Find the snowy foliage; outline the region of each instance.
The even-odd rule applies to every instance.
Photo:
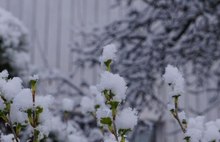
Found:
[[[6,135],[2,134],[1,137],[2,141],[8,142],[12,142],[12,138],[17,142],[24,137],[18,137],[24,135],[31,136],[25,140],[31,139],[36,142],[43,138],[47,137],[51,129],[51,125],[50,120],[52,117],[50,112],[49,107],[53,102],[53,98],[50,96],[40,96],[36,93],[37,79],[31,80],[30,79],[31,89],[23,87],[21,79],[17,77],[12,78],[8,80],[8,75],[7,71],[1,72],[0,85],[0,108],[1,106],[0,113],[0,117],[6,125],[5,126],[9,125],[12,134]],[[28,129],[30,131],[24,131]]]
[[[113,74],[107,71],[104,71],[101,75],[100,83],[101,84],[97,85],[97,87],[100,92],[104,91],[105,89],[110,90],[111,90],[114,95],[114,100],[120,102],[125,99],[126,95],[125,95],[127,88],[125,80],[121,76],[117,74]]]
[[[165,74],[163,76],[165,80],[165,83],[169,86],[171,90],[174,90],[176,94],[175,94],[170,97],[169,96],[170,102],[168,108],[172,115],[177,121],[185,137],[184,140],[187,142],[218,142],[220,139],[220,131],[219,118],[215,121],[210,121],[205,123],[205,117],[203,116],[198,116],[194,118],[187,118],[185,112],[183,111],[179,111],[179,100],[181,97],[183,90],[184,79],[183,79],[182,75],[177,68],[170,65],[168,65],[165,70],[166,70]],[[180,89],[182,91],[177,91]]]
[[[21,22],[21,21],[16,18],[10,13],[2,9],[0,9],[0,52],[1,50],[0,57],[1,61],[0,66],[1,71],[4,69],[6,69],[11,73],[9,74],[14,76],[17,75],[22,76],[27,75],[30,64],[30,58],[28,52],[28,47],[27,49],[29,39],[28,38],[28,34],[27,30]]]
[[[99,125],[102,129],[106,129],[111,134],[109,138],[104,136],[104,142],[126,142],[126,136],[137,124],[138,118],[137,111],[130,108],[125,108],[121,110],[120,107],[123,101],[125,100],[127,87],[125,80],[120,75],[111,73],[111,63],[115,60],[116,56],[116,49],[115,45],[111,44],[104,47],[102,56],[101,57],[101,65],[105,65],[106,71],[101,72],[100,83],[95,86],[90,87],[91,92],[93,97],[88,97],[86,96],[82,98],[81,105],[82,110],[92,113],[96,119]]]

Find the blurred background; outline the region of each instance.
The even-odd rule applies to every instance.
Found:
[[[15,29],[15,34],[4,36],[7,32],[0,28],[0,70],[7,68],[13,76],[18,75],[25,79],[31,74],[40,74],[40,80],[39,93],[44,94],[51,94],[59,99],[66,97],[74,100],[74,105],[73,112],[68,116],[70,120],[74,120],[74,124],[90,142],[99,142],[98,136],[95,140],[95,134],[96,127],[93,119],[80,113],[80,109],[79,102],[81,97],[89,94],[89,86],[94,85],[98,83],[100,70],[99,63],[99,58],[103,46],[109,43],[114,43],[119,47],[118,58],[117,62],[113,66],[113,72],[118,73],[126,79],[129,88],[127,92],[127,103],[124,105],[130,105],[138,110],[140,116],[138,125],[129,137],[132,142],[175,142],[182,141],[182,134],[177,124],[171,117],[166,107],[167,99],[162,78],[166,65],[171,64],[177,66],[183,74],[186,82],[185,93],[181,99],[181,109],[184,109],[188,117],[192,117],[198,115],[205,115],[208,121],[220,117],[219,105],[220,103],[219,93],[220,89],[220,28],[220,0],[117,0],[0,0],[0,8],[9,12],[15,17],[19,19],[21,23],[14,20],[18,28],[12,28],[12,33]],[[12,40],[12,44],[6,44],[7,37],[13,37],[19,41]],[[4,12],[0,12],[0,27],[4,22]],[[55,114],[61,113],[61,110],[56,110]]]

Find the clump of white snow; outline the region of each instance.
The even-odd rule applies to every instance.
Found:
[[[171,65],[168,65],[165,70],[165,74],[163,76],[165,83],[171,87],[169,87],[170,93],[171,96],[176,96],[180,95],[184,93],[184,79],[182,75],[179,70],[175,67]]]
[[[207,122],[205,125],[204,135],[202,140],[205,141],[209,141],[207,142],[212,141],[219,141],[220,139],[220,135],[219,130],[217,126],[214,121],[210,121],[211,122]]]
[[[29,77],[29,80],[39,80],[39,76],[35,74],[35,75]]]
[[[99,108],[96,112],[96,116],[99,121],[102,117],[103,118],[110,117],[111,119],[112,115],[112,111],[107,107],[103,107]]]
[[[103,47],[103,52],[101,57],[100,58],[100,62],[102,63],[108,60],[115,60],[116,58],[117,47],[113,44],[110,44]]]
[[[0,138],[0,141],[3,142],[16,142],[14,137],[13,134],[4,135],[2,134]]]
[[[10,113],[10,118],[13,123],[17,122],[22,124],[26,123],[25,122],[28,118],[27,119],[27,114],[25,112],[27,109],[32,108],[33,104],[32,99],[32,94],[30,89],[22,89],[22,91],[21,91],[17,94],[13,100],[13,102],[11,106]]]
[[[4,78],[2,79],[7,78],[8,78],[9,75],[7,70],[3,70],[0,74],[0,78]]]
[[[125,80],[118,74],[113,74],[109,72],[106,71],[101,74],[100,85],[99,83],[98,88],[100,91],[101,92],[105,90],[111,90],[112,92],[115,96],[114,95],[114,100],[118,101],[119,102],[120,102],[125,99],[126,95],[125,93],[126,93],[127,88]]]
[[[186,121],[186,115],[184,111],[180,111],[182,112],[178,112],[178,115],[181,122]]]
[[[95,110],[94,106],[95,108],[95,103],[93,99],[89,97],[85,96],[83,97],[82,97],[80,105],[83,112],[83,113],[92,112]]]
[[[92,94],[94,98],[95,104],[95,105],[104,106],[105,104],[105,99],[101,92],[99,91],[98,90],[96,86],[90,86],[90,91]]]
[[[119,113],[116,117],[116,124],[119,129],[132,129],[136,126],[134,125],[137,125],[138,117],[137,112],[134,108],[133,111],[130,107],[128,108],[123,109],[120,113],[119,111]]]
[[[64,98],[62,101],[62,105],[60,106],[62,106],[62,110],[65,111],[72,111],[74,106],[74,101],[68,98]]]
[[[187,123],[187,130],[185,135],[190,137],[190,140],[193,142],[199,142],[197,141],[201,140],[202,136],[203,136],[204,124],[204,119],[206,119],[202,116],[197,116],[199,117],[191,118],[189,119]]]
[[[11,79],[10,79],[6,82],[0,86],[3,97],[4,97],[9,101],[13,99],[22,89],[22,80],[20,78],[16,77],[15,77]]]

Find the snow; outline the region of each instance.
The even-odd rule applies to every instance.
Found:
[[[105,100],[104,96],[100,93],[96,95],[95,98],[95,104],[100,106],[104,106],[105,104]]]
[[[170,86],[169,89],[170,89],[170,93],[171,97],[173,96],[177,96],[183,94],[184,92],[184,79],[182,75],[179,70],[175,67],[171,65],[167,65],[166,69],[165,70],[165,74],[163,76],[165,83]]]
[[[135,126],[136,124],[137,126],[138,117],[137,112],[134,108],[132,111],[132,108],[128,107],[130,108],[126,108],[124,109],[120,112],[119,113],[116,117],[116,124],[118,129],[130,129],[132,130]]]
[[[17,122],[23,124],[24,124],[27,119],[28,119],[26,113],[24,113],[28,108],[32,108],[33,107],[32,98],[32,94],[30,89],[22,89],[22,91],[17,95],[15,97],[11,106],[10,113],[10,118],[13,123]]]
[[[9,75],[7,70],[3,70],[0,74],[0,78],[8,78]]]
[[[14,136],[11,134],[7,134],[9,135],[1,135],[0,141],[3,142],[14,142],[16,141],[12,139],[14,139]]]
[[[117,142],[117,141],[113,135],[111,134],[104,137],[104,142]],[[121,141],[121,137],[119,137],[119,141]],[[125,140],[125,142],[128,142],[128,140]]]
[[[115,60],[116,58],[117,47],[113,44],[110,44],[103,47],[103,52],[101,57],[100,58],[100,62],[102,63],[108,60]]]
[[[43,95],[39,96],[41,95],[37,95],[36,98],[36,103],[35,101],[36,106],[40,106],[44,108],[49,108],[54,102],[55,101],[53,96],[49,95],[41,96]]]
[[[88,142],[86,138],[85,139],[82,135],[72,134],[68,136],[68,142]]]
[[[96,86],[90,86],[90,91],[92,95],[95,95],[100,93],[97,88]]]
[[[0,87],[1,89],[3,94],[2,95],[9,101],[11,100],[21,91],[22,87],[22,80],[20,78],[16,77],[15,77],[11,79],[10,79],[6,82],[3,84],[2,83]]]
[[[186,136],[190,136],[191,142],[197,142],[199,141],[204,142],[219,141],[220,139],[218,124],[218,120],[214,121],[211,121],[204,123],[204,117],[202,116],[197,116],[197,117],[189,119],[187,131]]]
[[[214,121],[209,121],[211,122],[207,122],[205,125],[205,129],[204,134],[202,141],[206,142],[209,141],[216,141],[216,142],[220,140],[220,137],[219,130]]]
[[[29,80],[39,80],[39,76],[35,74],[35,75],[29,77]]]
[[[126,95],[125,93],[126,93],[127,88],[125,80],[118,74],[113,74],[107,71],[106,71],[101,74],[100,84],[98,85],[97,86],[99,91],[101,92],[105,90],[111,90],[112,92],[115,96],[114,95],[114,100],[120,102],[125,99]]]
[[[74,101],[68,98],[63,98],[62,103],[61,107],[62,105],[62,110],[65,111],[72,111],[74,106]]]
[[[174,103],[172,102],[168,103],[167,106],[168,110],[170,110],[170,111],[175,109]]]
[[[3,39],[3,45],[7,47],[8,46],[10,46],[14,48],[18,47],[21,41],[24,40],[25,40],[27,34],[27,30],[19,20],[13,16],[8,12],[2,9],[0,9],[0,35]]]
[[[178,115],[181,122],[183,122],[183,120],[186,120],[186,115],[184,111],[180,111],[182,112],[178,112]]]
[[[105,104],[105,99],[101,92],[99,92],[96,86],[90,86],[90,91],[92,94],[94,98],[95,104],[100,106],[104,106]]]
[[[190,136],[192,142],[199,142],[197,141],[201,140],[203,134],[204,126],[204,121],[205,117],[203,116],[198,116],[194,118],[190,118],[187,123],[187,130],[185,135],[188,136]]]
[[[80,104],[81,108],[84,113],[88,112],[92,112],[96,109],[93,107],[95,107],[95,103],[93,99],[86,96],[84,96],[84,98],[83,96]]]
[[[1,59],[5,60],[6,58],[12,69],[16,71],[16,73],[20,75],[18,76],[23,76],[29,74],[30,58],[28,51],[29,40],[28,33],[27,29],[26,28],[20,20],[19,20],[10,13],[0,8],[0,27],[1,51]]]
[[[103,107],[99,108],[96,112],[96,116],[99,121],[101,118],[111,117],[110,118],[112,117],[112,113],[110,109],[107,107]]]

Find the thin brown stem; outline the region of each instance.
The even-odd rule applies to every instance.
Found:
[[[13,125],[10,119],[10,112],[8,115],[8,123],[11,130],[13,134],[16,141],[17,142],[19,142],[18,137],[15,131],[14,130]]]
[[[115,122],[115,120],[113,120],[113,130],[114,128],[113,132],[114,130],[114,135],[116,139],[117,142],[119,142],[117,132],[117,128]]]

